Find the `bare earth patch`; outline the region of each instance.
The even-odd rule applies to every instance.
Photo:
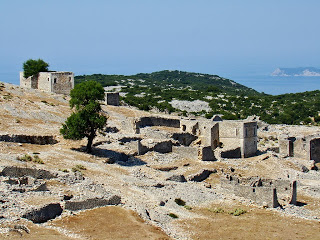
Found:
[[[192,234],[192,239],[244,239],[248,240],[265,239],[320,239],[320,225],[318,221],[312,221],[299,218],[293,218],[282,216],[278,213],[273,211],[251,207],[243,206],[217,205],[213,205],[208,209],[200,208],[193,211],[203,216],[203,218],[197,218],[178,222],[179,225]],[[230,215],[228,212],[236,208],[240,208],[248,212],[239,216]],[[214,210],[220,208],[225,211],[221,213],[215,213]]]
[[[150,239],[165,240],[170,238],[159,228],[146,224],[135,212],[118,207],[110,206],[112,207],[105,207],[86,211],[74,216],[66,217],[60,220],[53,221],[51,225],[57,227],[62,227],[68,231],[84,237],[86,239],[94,239],[98,240],[107,239]]]

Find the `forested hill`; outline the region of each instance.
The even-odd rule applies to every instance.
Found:
[[[260,93],[250,88],[246,87],[231,80],[214,75],[176,71],[163,71],[147,74],[143,73],[131,76],[117,75],[104,75],[100,74],[75,76],[75,84],[89,80],[94,80],[100,82],[104,87],[111,86],[121,86],[122,97],[120,98],[127,104],[137,107],[142,110],[147,110],[156,109],[163,112],[176,112],[182,115],[201,115],[209,118],[216,114],[222,114],[224,119],[243,119],[253,115],[260,116],[262,120],[271,123],[296,124],[309,124],[320,125],[320,90],[314,91],[291,94],[286,94],[274,96]]]
[[[75,82],[76,84],[86,80],[94,80],[100,82],[104,86],[109,86],[120,85],[129,87],[130,86],[146,86],[150,88],[159,87],[164,90],[171,89],[186,89],[200,91],[205,91],[209,88],[222,93],[256,95],[260,93],[252,89],[228,79],[220,77],[216,75],[205,74],[180,71],[173,71],[165,70],[157,72],[149,73],[141,73],[134,75],[127,76],[121,75],[106,75],[98,74],[78,76],[75,77]]]

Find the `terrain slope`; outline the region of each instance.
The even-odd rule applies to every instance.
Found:
[[[0,136],[8,136],[7,141],[0,141],[1,190],[0,195],[0,239],[171,239],[320,239],[319,171],[311,170],[309,161],[281,157],[270,149],[278,145],[277,137],[283,130],[305,134],[320,132],[318,127],[268,125],[268,131],[259,132],[259,155],[251,158],[243,159],[227,159],[211,162],[204,162],[189,156],[182,157],[174,153],[149,152],[143,155],[136,155],[134,144],[135,138],[141,138],[151,142],[153,138],[166,138],[173,130],[165,127],[147,127],[139,134],[130,133],[129,117],[150,116],[151,112],[144,112],[128,106],[102,106],[103,111],[108,115],[108,125],[106,131],[94,140],[93,155],[83,152],[86,141],[77,141],[65,140],[58,134],[61,125],[71,113],[66,96],[29,89],[25,89],[9,84],[1,84],[0,99]],[[301,206],[288,205],[275,209],[262,207],[247,199],[235,196],[220,186],[220,178],[226,174],[234,174],[245,177],[258,176],[268,178],[282,178],[290,175],[291,179],[299,181],[298,188],[298,200]],[[26,219],[26,215],[51,204],[57,204],[63,208],[57,215],[40,223],[36,223]],[[203,181],[193,181],[189,179],[205,169],[213,170],[212,174]],[[18,169],[30,169],[28,174],[34,176],[18,176],[20,170],[11,170],[14,165]],[[239,217],[228,213],[237,208],[245,211]],[[89,207],[90,198],[97,205]],[[76,202],[84,202],[77,210]],[[178,181],[182,175],[187,181]],[[106,201],[99,206],[99,200]]]

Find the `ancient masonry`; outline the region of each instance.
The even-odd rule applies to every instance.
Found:
[[[42,90],[48,92],[52,92],[60,94],[69,94],[71,90],[74,86],[74,73],[70,72],[61,72],[52,71],[48,72],[40,72],[36,75],[31,76],[27,78],[24,77],[24,73],[20,71],[20,86],[22,87]]]
[[[297,205],[297,185],[296,181],[290,182],[289,180],[281,179],[262,179],[258,177],[244,178],[239,178],[235,176],[230,176],[228,175],[224,178],[219,179],[223,188],[227,189],[237,196],[243,197],[251,200],[259,204],[267,207],[271,207],[275,208],[281,205],[279,202],[281,199],[282,203]]]
[[[320,136],[318,133],[317,135],[301,136],[293,136],[281,135],[280,137],[279,146],[279,150],[280,154],[284,157],[296,157],[294,158],[313,160],[317,163],[318,162],[320,162]]]
[[[190,119],[184,118],[180,119],[170,118],[159,116],[144,117],[131,119],[133,134],[140,134],[141,130],[146,127],[156,126],[160,126],[172,128],[172,133],[169,139],[160,139],[155,136],[150,139],[139,139],[137,149],[138,154],[144,154],[149,151],[155,151],[163,153],[173,152],[180,154],[194,157],[204,161],[212,161],[218,158],[242,158],[254,156],[257,151],[257,123],[254,121],[248,121],[244,120],[238,121],[224,121],[220,118],[213,118],[218,121],[203,119]],[[123,126],[125,129],[129,126]],[[177,142],[177,144],[172,143]]]
[[[119,92],[106,92],[105,95],[107,105],[119,106],[120,105],[119,102],[120,102],[119,97]]]

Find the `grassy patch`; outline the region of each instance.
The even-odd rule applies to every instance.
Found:
[[[246,213],[247,211],[240,208],[238,208],[234,210],[229,212],[228,213],[234,216],[239,216]]]
[[[207,209],[211,212],[216,213],[224,213],[224,208],[223,210],[220,206],[219,208],[209,209]]]
[[[80,165],[76,165],[75,167],[72,167],[71,171],[74,172],[81,172],[81,170],[86,170],[86,167],[82,165],[78,164]]]
[[[27,162],[33,162],[39,164],[44,164],[44,162],[38,155],[34,155],[33,157],[27,154],[23,155],[25,156],[19,157],[18,155],[17,160]]]

